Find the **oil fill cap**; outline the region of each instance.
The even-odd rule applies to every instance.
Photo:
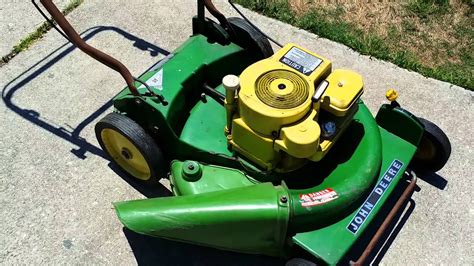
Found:
[[[200,164],[198,162],[194,161],[186,161],[183,163],[182,174],[184,179],[191,182],[196,181],[200,179],[202,175],[202,168]]]

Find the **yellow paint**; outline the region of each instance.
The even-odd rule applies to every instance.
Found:
[[[326,79],[329,83],[328,87],[322,97],[322,108],[328,111],[337,116],[344,116],[349,109],[363,93],[363,82],[362,77],[358,74],[352,71],[348,70],[336,69]]]
[[[273,131],[279,131],[282,125],[294,123],[303,118],[309,111],[311,107],[311,97],[313,96],[315,88],[315,83],[320,81],[331,72],[331,62],[322,57],[293,44],[288,44],[271,57],[257,62],[245,69],[240,76],[240,91],[238,92],[240,115],[247,124],[255,131],[266,136],[270,136]],[[321,64],[308,76],[307,76],[284,64],[279,61],[290,49],[295,46],[302,50],[323,60]],[[269,96],[265,99],[276,99],[273,101],[264,102],[257,94]],[[268,104],[268,102],[273,102],[279,107],[274,107]],[[277,87],[281,84],[285,85],[284,89]]]
[[[345,70],[336,70],[331,73],[331,61],[293,44],[288,44],[271,57],[255,63],[244,70],[240,76],[240,89],[237,95],[236,107],[229,116],[231,109],[227,108],[228,117],[232,119],[228,139],[229,143],[234,150],[266,170],[273,170],[279,172],[288,172],[303,166],[308,160],[319,161],[325,156],[352,119],[356,107],[354,104],[363,92],[363,84],[361,76],[351,71]],[[320,64],[308,76],[288,66],[280,61],[294,46],[322,60]],[[318,123],[320,108],[340,117],[337,123],[338,130],[336,135],[329,139],[321,137],[321,129]],[[312,99],[316,88],[324,80],[328,81],[329,85],[319,101],[313,104]]]
[[[151,175],[151,171],[149,166],[147,162],[142,154],[134,144],[128,139],[116,130],[107,128],[107,129],[102,130],[101,135],[102,140],[107,151],[115,162],[119,165],[130,174],[134,177],[141,180],[146,180],[150,179]]]
[[[397,91],[393,89],[389,89],[386,93],[386,98],[391,102],[396,101],[398,97],[398,93]]]
[[[314,119],[316,115],[316,111],[312,110],[310,114],[307,118],[300,122],[296,124],[289,126],[281,128],[280,138],[274,142],[277,149],[281,149],[290,155],[296,158],[307,158],[312,156],[316,152],[318,148],[321,131],[319,125]]]
[[[258,133],[253,130],[244,122],[242,118],[237,118],[233,120],[232,129],[232,137],[230,141],[234,149],[241,153],[252,160],[262,167],[268,170],[274,168],[276,162],[278,158],[278,153],[274,151],[273,146],[273,142],[272,138],[264,136]]]
[[[346,113],[344,117],[338,122],[338,130],[335,136],[333,136],[330,138],[322,138],[319,145],[318,150],[314,155],[308,158],[309,160],[314,161],[319,161],[324,158],[324,157],[330,150],[337,141],[344,131],[349,125],[352,120],[353,117],[358,108],[358,105],[353,105]]]

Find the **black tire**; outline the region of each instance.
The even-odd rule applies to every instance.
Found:
[[[289,260],[285,263],[285,266],[316,266],[318,265],[314,262],[303,258],[293,258]]]
[[[160,178],[166,176],[163,155],[160,149],[150,135],[146,133],[143,128],[130,118],[118,113],[110,113],[100,120],[95,126],[95,131],[96,137],[101,147],[107,154],[113,163],[130,176],[137,180],[145,183],[156,184]],[[110,133],[115,137],[117,133],[127,139],[140,153],[131,148],[136,154],[135,160],[141,158],[142,165],[144,164],[142,159],[144,159],[149,169],[149,176],[147,179],[143,179],[148,175],[148,172],[144,171],[142,176],[140,170],[133,169],[133,166],[127,167],[122,165],[124,161],[132,160],[133,156],[129,150],[122,150],[119,156],[116,149],[120,149],[120,145],[116,143],[117,147],[113,147],[110,143],[116,140],[110,138]],[[108,139],[104,143],[104,137]],[[118,138],[122,139],[119,135]]]
[[[248,50],[255,55],[257,60],[267,58],[273,55],[273,50],[267,38],[248,23],[244,19],[236,17],[232,17],[227,19],[229,23],[232,28],[233,32],[229,32],[232,37],[232,41],[242,47]]]
[[[442,169],[449,159],[451,152],[451,145],[449,140],[445,133],[435,124],[423,118],[418,118],[425,128],[425,131],[420,142],[418,149],[413,158],[412,163],[412,167],[416,172],[427,173],[433,173]]]

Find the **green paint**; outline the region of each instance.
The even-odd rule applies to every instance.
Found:
[[[130,229],[144,234],[240,252],[284,256],[290,251],[285,244],[293,242],[327,263],[335,264],[344,256],[380,209],[400,179],[404,169],[410,162],[423,131],[415,117],[400,109],[382,106],[375,120],[361,100],[351,125],[325,158],[317,163],[310,163],[299,170],[287,174],[263,173],[228,149],[224,132],[225,120],[225,108],[210,98],[201,102],[202,86],[204,82],[222,92],[221,79],[227,74],[238,74],[254,61],[241,48],[233,44],[223,45],[208,42],[204,36],[196,35],[183,44],[161,68],[144,73],[141,78],[146,81],[159,71],[163,71],[163,90],[154,89],[166,98],[168,105],[163,105],[149,97],[135,97],[125,88],[114,100],[115,108],[133,119],[149,132],[164,150],[166,156],[171,162],[170,179],[175,197],[153,199],[116,203],[115,207],[120,220]],[[404,167],[394,180],[357,234],[353,235],[346,228],[348,224],[374,186],[377,180],[394,159],[404,161]],[[299,195],[326,191],[334,191],[337,196],[321,204],[302,206]]]
[[[225,110],[213,100],[209,98],[206,104],[200,102],[201,89],[204,82],[215,87],[221,84],[222,78],[228,74],[238,74],[247,66],[254,62],[252,58],[248,56],[244,50],[235,44],[223,45],[208,42],[205,36],[197,35],[188,39],[183,45],[173,52],[174,56],[159,69],[144,73],[139,79],[146,81],[159,71],[163,71],[162,91],[155,89],[155,93],[162,94],[169,104],[165,106],[147,96],[140,104],[136,104],[136,99],[126,87],[114,100],[114,106],[119,112],[124,113],[136,121],[152,135],[159,140],[167,140],[160,144],[170,159],[195,160],[231,166],[237,166],[236,162],[230,158],[231,154],[227,149],[225,137],[223,129],[225,124]],[[214,156],[210,154],[220,154],[220,156]],[[157,127],[159,132],[154,132]]]
[[[402,177],[405,170],[416,150],[415,146],[380,128],[381,142],[387,145],[382,145],[382,165],[380,174],[378,176],[378,182],[382,178],[384,173],[393,161],[395,159],[402,161],[404,165],[385,192],[380,200],[359,230],[356,235],[352,234],[347,228],[359,208],[357,208],[351,213],[340,220],[321,229],[309,232],[296,234],[293,238],[293,242],[300,246],[313,255],[331,265],[337,264],[350,249],[359,237],[367,228],[370,223],[378,213]]]
[[[405,110],[397,107],[395,108],[387,104],[383,104],[379,110],[376,116],[376,121],[381,127],[403,139],[414,145],[418,145],[424,132],[424,128],[416,116]]]
[[[288,175],[281,177],[284,182],[283,186],[275,186],[265,183],[267,193],[272,197],[262,196],[244,216],[243,206],[248,206],[248,197],[255,197],[254,188],[260,186],[257,181],[238,170],[219,166],[199,164],[202,174],[198,180],[190,180],[185,177],[187,163],[175,160],[171,165],[171,181],[174,193],[177,197],[168,198],[164,201],[155,199],[134,202],[132,207],[120,211],[122,221],[133,230],[143,233],[242,252],[280,255],[287,254],[283,247],[276,254],[274,248],[281,245],[280,238],[262,243],[261,235],[246,244],[250,246],[260,245],[260,250],[251,250],[237,240],[236,244],[221,242],[219,235],[222,233],[218,227],[215,231],[206,231],[209,240],[201,239],[203,233],[200,228],[206,223],[221,224],[222,213],[203,211],[201,204],[212,206],[214,210],[230,210],[227,208],[238,208],[239,214],[225,219],[224,223],[241,225],[242,217],[255,215],[254,220],[256,226],[260,225],[259,219],[279,220],[284,215],[280,212],[272,212],[273,217],[256,215],[254,211],[276,205],[274,195],[283,195],[288,197],[289,214],[285,219],[285,231],[289,231],[288,236],[296,233],[293,241],[317,257],[329,263],[337,262],[346,254],[358,237],[351,234],[346,228],[352,217],[373,187],[380,173],[380,166],[385,167],[395,158],[404,161],[406,166],[417,148],[379,127],[364,104],[360,101],[359,108],[349,129],[350,135],[346,134],[341,138],[328,157],[319,163],[310,165]],[[302,207],[299,198],[301,194],[321,191],[329,188],[337,192],[337,198],[324,204],[310,207]],[[195,220],[186,219],[186,223],[194,223],[199,227],[191,230],[181,224],[173,222],[164,229],[162,223],[167,220],[179,221],[186,211],[196,216]],[[378,204],[365,224],[369,224],[395,186],[402,174],[402,170],[385,193],[382,201]],[[232,229],[236,235],[245,235],[254,230],[244,226],[237,226]],[[284,229],[271,227],[273,231],[280,232]],[[226,197],[232,197],[232,207]],[[271,243],[271,249],[263,248]],[[364,231],[366,227],[362,227],[358,234]],[[390,143],[385,148],[381,143]],[[210,220],[203,221],[201,215]],[[153,222],[143,217],[150,217]],[[176,216],[172,210],[177,210]],[[323,249],[331,245],[330,249]]]
[[[293,189],[289,184],[292,206],[292,217],[290,225],[293,232],[300,232],[320,228],[339,220],[357,207],[375,182],[380,169],[382,154],[382,146],[379,129],[370,112],[364,104],[360,101],[359,109],[355,115],[353,124],[347,129],[348,133],[341,138],[325,159],[311,167],[304,167],[301,174],[293,174],[293,178],[309,180],[320,178],[318,186],[311,186],[307,185],[299,189]],[[330,188],[338,194],[338,198],[327,203],[312,207],[302,207],[300,201],[301,194],[318,192]],[[317,172],[322,172],[325,176],[318,176]]]
[[[126,227],[139,233],[201,245],[240,252],[265,254],[277,256],[281,254],[286,238],[286,233],[289,214],[288,204],[282,204],[278,199],[287,193],[282,187],[274,187],[270,182],[257,185],[185,196],[170,197],[115,203],[117,214]]]
[[[182,177],[187,181],[193,182],[197,181],[201,178],[202,174],[202,168],[198,162],[194,161],[185,161],[183,166],[182,169]]]
[[[192,110],[191,109],[190,115],[180,135],[180,140],[199,150],[210,151],[214,153],[227,155],[228,156],[232,156],[232,152],[228,149],[227,140],[224,134],[224,128],[226,124],[226,111],[222,106],[211,98],[207,96],[207,103],[202,102],[198,102]],[[221,92],[224,92],[224,87],[221,85],[216,89]]]
[[[202,172],[201,178],[193,182],[189,182],[183,174],[183,170],[185,167],[183,162],[177,161],[173,161],[171,165],[171,174],[170,179],[173,185],[173,191],[175,195],[190,195],[230,189],[255,185],[257,183],[240,171],[235,169],[211,165],[200,165]]]

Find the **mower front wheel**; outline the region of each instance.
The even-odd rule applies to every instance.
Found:
[[[427,173],[433,173],[442,169],[449,159],[451,152],[451,145],[449,140],[445,133],[435,124],[423,118],[418,118],[423,125],[425,130],[417,150],[412,161],[412,167],[416,172]]]
[[[112,161],[118,165],[122,170],[138,180],[149,183],[156,183],[164,173],[164,159],[161,151],[152,138],[145,131],[141,126],[127,116],[117,113],[110,113],[98,122],[95,127],[96,136],[101,147],[105,151]]]

